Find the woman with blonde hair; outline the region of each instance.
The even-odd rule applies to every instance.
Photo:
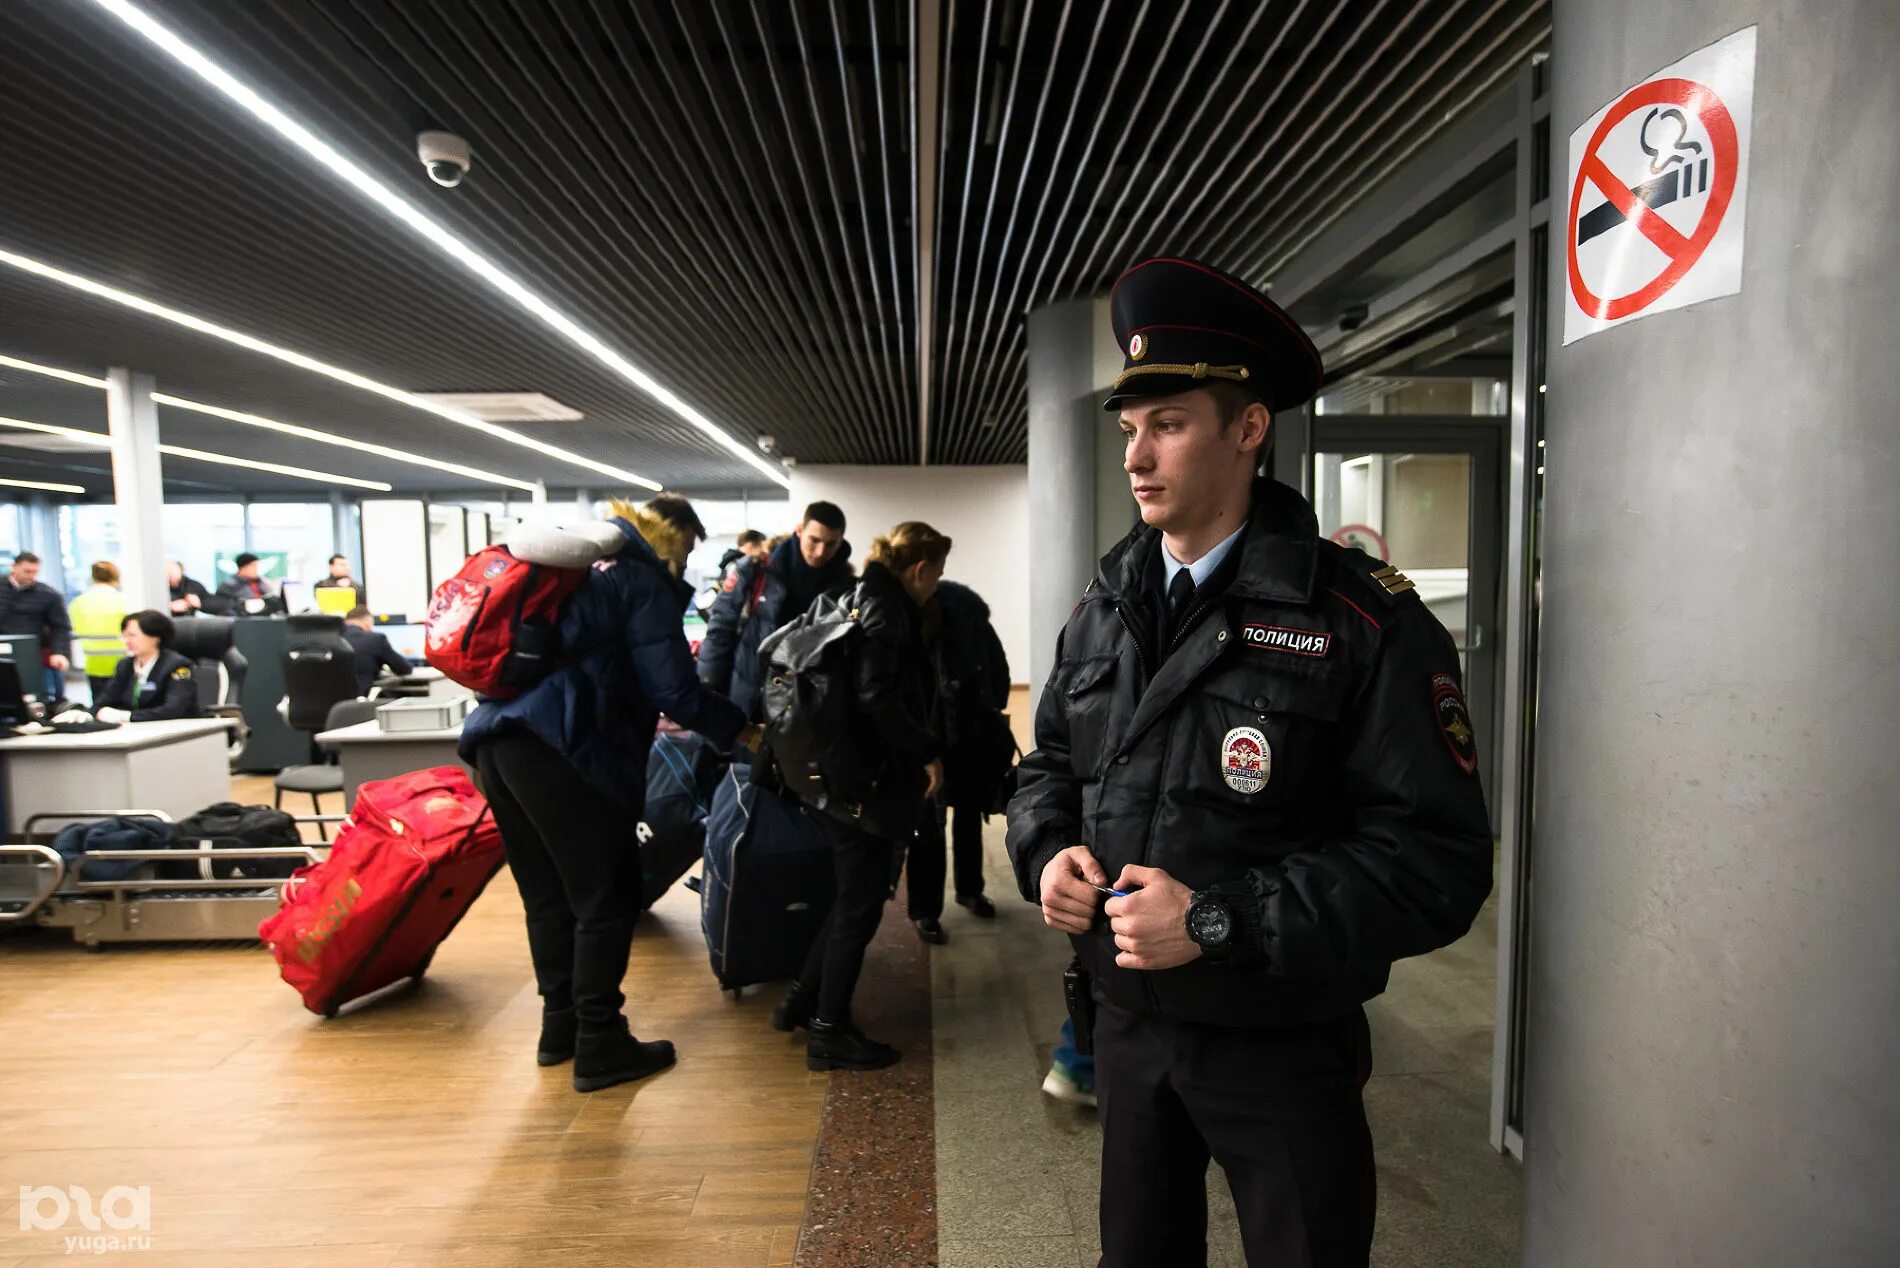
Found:
[[[888,890],[896,843],[914,833],[923,805],[942,790],[941,739],[932,731],[937,691],[936,675],[921,635],[922,613],[942,577],[952,540],[923,522],[902,522],[874,541],[853,601],[862,635],[857,645],[856,706],[865,726],[874,734],[879,767],[866,782],[876,790],[864,803],[817,815],[833,845],[837,898],[788,997],[772,1015],[773,1027],[785,1031],[808,1025],[807,1066],[813,1070],[882,1068],[899,1060],[898,1050],[864,1036],[852,1020],[851,1003],[869,942],[878,927]]]
[[[71,601],[67,607],[75,644],[80,646],[84,654],[84,666],[94,703],[99,701],[108,688],[125,653],[120,642],[120,631],[127,615],[127,603],[120,586],[120,569],[109,560],[91,564],[92,587]]]

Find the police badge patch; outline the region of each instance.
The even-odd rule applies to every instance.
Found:
[[[1128,354],[1130,360],[1141,361],[1147,350],[1147,341],[1145,335],[1141,333],[1136,333],[1130,336]]]
[[[1434,674],[1431,680],[1433,710],[1438,726],[1459,768],[1468,775],[1475,774],[1477,763],[1475,735],[1463,697],[1453,676],[1446,673]]]
[[[1271,774],[1271,750],[1262,732],[1252,727],[1237,727],[1227,733],[1222,744],[1221,755],[1223,780],[1231,789],[1244,794],[1256,794],[1266,786]]]

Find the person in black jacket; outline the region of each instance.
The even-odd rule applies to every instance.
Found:
[[[199,717],[203,712],[194,679],[194,663],[170,648],[176,629],[171,617],[152,609],[126,615],[121,626],[121,635],[127,654],[119,663],[107,687],[94,703],[93,715],[100,721],[124,723]]]
[[[6,580],[0,582],[0,634],[34,636],[41,641],[44,698],[50,702],[64,697],[64,673],[70,666],[72,630],[65,600],[58,590],[38,580],[41,564],[39,557],[30,551],[17,552]]]
[[[969,587],[945,580],[926,607],[924,627],[939,679],[940,703],[939,730],[944,742],[945,787],[942,806],[928,806],[907,858],[908,913],[923,941],[940,944],[948,940],[942,928],[946,863],[946,819],[953,815],[955,901],[980,918],[994,918],[995,905],[984,895],[982,829],[987,815],[997,806],[1014,751],[1007,714],[1011,678],[1006,654],[991,622],[989,605]]]
[[[874,780],[875,792],[859,806],[830,808],[816,817],[833,843],[837,898],[791,991],[772,1016],[772,1025],[783,1032],[808,1024],[807,1065],[811,1070],[882,1068],[900,1059],[897,1049],[864,1036],[852,1020],[851,1004],[868,944],[875,934],[889,889],[897,842],[914,833],[923,801],[941,793],[943,776],[939,739],[930,726],[936,703],[936,676],[920,634],[921,612],[937,589],[952,541],[925,523],[905,521],[875,541],[855,597],[856,619],[862,635],[857,644],[856,705],[865,726],[872,732],[882,760]]]
[[[760,558],[740,560],[725,571],[720,592],[706,616],[707,627],[698,651],[699,678],[740,705],[754,722],[763,719],[763,685],[757,648],[767,635],[801,616],[819,596],[848,589],[853,579],[844,513],[832,503],[820,501],[808,506],[796,534]]]
[[[171,614],[175,616],[192,615],[205,610],[213,603],[213,596],[201,583],[187,576],[182,562],[173,560],[168,565],[168,580]]]
[[[353,649],[356,678],[359,695],[367,695],[373,686],[379,667],[399,677],[408,676],[414,668],[410,661],[395,650],[384,635],[374,630],[372,614],[368,608],[358,605],[346,615],[343,636]]]
[[[1100,1214],[1104,1266],[1203,1262],[1206,1232],[1205,1171],[1211,1156],[1226,1171],[1249,1263],[1364,1266],[1369,1258],[1375,1207],[1374,1157],[1361,1094],[1372,1062],[1363,1003],[1385,990],[1392,960],[1426,953],[1464,935],[1489,892],[1493,846],[1454,643],[1398,569],[1319,538],[1314,510],[1297,491],[1257,475],[1275,412],[1309,401],[1323,374],[1317,352],[1290,317],[1243,281],[1191,262],[1164,258],[1134,266],[1111,291],[1112,322],[1126,362],[1107,407],[1117,410],[1141,524],[1104,558],[1064,628],[1009,814],[1008,847],[1021,891],[1071,942],[1093,981],[1095,1081],[1103,1130]]]

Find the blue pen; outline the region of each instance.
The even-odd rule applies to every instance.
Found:
[[[1118,898],[1124,898],[1129,896],[1128,892],[1121,891],[1103,886],[1091,886],[1099,892],[1106,896]]]

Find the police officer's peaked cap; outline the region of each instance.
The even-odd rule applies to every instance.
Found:
[[[1115,282],[1110,300],[1114,334],[1126,361],[1103,408],[1115,410],[1131,399],[1176,394],[1226,380],[1248,389],[1272,411],[1294,408],[1312,399],[1322,382],[1323,369],[1319,353],[1307,335],[1288,314],[1247,283],[1209,266],[1184,259],[1156,258],[1134,265]]]

